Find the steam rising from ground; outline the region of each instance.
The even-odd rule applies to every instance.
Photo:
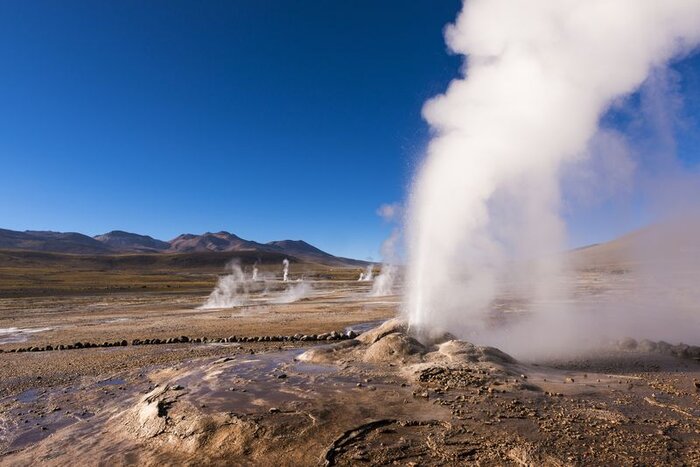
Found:
[[[287,290],[280,296],[273,301],[273,303],[283,304],[296,302],[309,295],[313,289],[309,283],[302,281],[300,281],[295,284],[289,286]]]
[[[286,282],[288,281],[289,263],[289,261],[286,257],[283,261],[283,281]]]
[[[383,261],[382,267],[380,273],[374,281],[370,295],[376,297],[392,295],[394,292],[394,287],[398,273],[398,256],[396,252],[398,242],[400,237],[400,233],[398,229],[394,229],[389,237],[383,242],[381,250]]]
[[[369,282],[373,280],[373,272],[374,264],[369,264],[366,268],[364,272],[361,272],[358,281],[363,282]]]
[[[547,340],[556,335],[569,340],[579,317],[568,305],[571,283],[560,253],[565,249],[565,226],[559,214],[561,206],[560,182],[563,169],[585,157],[587,146],[599,131],[599,119],[615,99],[635,91],[655,68],[662,67],[674,56],[687,52],[700,40],[700,3],[696,0],[473,0],[466,2],[455,24],[446,29],[446,41],[452,51],[469,57],[463,77],[452,82],[446,92],[426,103],[423,114],[434,132],[425,161],[413,183],[408,216],[408,283],[405,308],[412,327],[424,332],[448,330],[495,342],[511,342]],[[490,329],[487,318],[498,295],[507,289],[537,306],[530,320],[499,334]]]
[[[242,269],[239,262],[232,262],[227,267],[230,269],[230,273],[224,276],[219,277],[216,287],[211,293],[206,301],[199,309],[229,308],[242,305],[245,301],[248,295],[248,282]]]
[[[209,309],[230,308],[242,306],[261,301],[263,297],[271,303],[291,303],[302,299],[312,291],[312,286],[301,279],[296,283],[285,287],[274,274],[259,271],[257,263],[253,265],[250,274],[246,274],[238,260],[232,260],[226,267],[229,273],[219,278],[215,287],[204,304],[198,308],[204,310]],[[283,263],[285,267],[283,275],[283,282],[289,283],[288,272],[289,261],[285,259]],[[268,296],[271,292],[276,293],[270,297]],[[278,296],[277,292],[281,292]]]

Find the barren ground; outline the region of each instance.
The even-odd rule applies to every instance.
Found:
[[[0,392],[0,463],[7,465],[69,465],[80,459],[91,464],[375,465],[379,464],[430,465],[477,463],[488,465],[696,465],[700,463],[700,395],[695,384],[700,375],[700,364],[688,349],[612,348],[581,358],[534,362],[516,362],[486,349],[446,343],[422,347],[397,324],[384,334],[367,332],[356,339],[249,341],[240,337],[315,335],[356,328],[360,332],[396,315],[399,298],[379,299],[368,297],[369,285],[348,281],[315,281],[313,294],[295,303],[277,304],[262,296],[249,305],[226,310],[198,310],[208,291],[196,290],[0,298]],[[124,340],[129,345],[44,351],[8,352],[13,349],[37,349],[88,342],[103,345]],[[187,342],[132,346],[132,340],[165,339],[187,335]],[[232,342],[215,342],[233,336]],[[207,342],[190,342],[206,336]]]

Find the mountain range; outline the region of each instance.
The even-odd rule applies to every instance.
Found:
[[[230,253],[241,252],[248,256],[252,254],[269,255],[287,255],[296,260],[331,265],[361,266],[368,263],[363,261],[335,256],[321,250],[301,240],[286,240],[261,243],[243,239],[231,233],[224,231],[213,233],[208,232],[200,235],[190,234],[182,234],[169,241],[159,240],[149,236],[116,230],[92,237],[80,233],[70,232],[35,231],[17,231],[0,229],[0,249],[88,255],[111,255],[151,253],[156,254],[201,253]]]

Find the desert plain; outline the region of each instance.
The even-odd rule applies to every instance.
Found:
[[[269,279],[248,291],[245,302],[232,307],[201,309],[221,273],[221,268],[164,269],[123,267],[106,271],[90,266],[51,266],[10,253],[19,259],[5,262],[0,275],[0,465],[70,465],[79,460],[90,465],[547,465],[697,465],[700,461],[700,348],[676,342],[622,339],[585,354],[522,359],[491,347],[475,345],[448,335],[419,342],[401,318],[400,283],[394,296],[371,296],[371,283],[356,280],[361,268],[301,263],[291,265],[290,282],[301,278],[308,287],[302,297],[283,298],[294,282],[284,283],[279,276],[279,263],[260,266]],[[585,252],[590,263],[578,269],[574,286],[576,300],[628,293],[630,265],[616,258],[619,246],[604,245]],[[524,312],[518,301],[505,298],[493,313],[504,316]]]

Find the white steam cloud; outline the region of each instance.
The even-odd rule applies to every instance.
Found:
[[[375,297],[386,296],[394,294],[394,287],[398,274],[398,267],[397,247],[400,237],[400,230],[394,229],[389,237],[382,243],[381,252],[383,261],[380,273],[374,281],[370,295]]]
[[[485,319],[504,283],[509,282],[538,305],[539,319],[551,324],[560,321],[568,292],[562,277],[561,251],[565,249],[565,226],[560,217],[561,202],[560,185],[563,167],[584,157],[593,137],[599,132],[599,119],[615,100],[637,90],[653,69],[663,67],[671,58],[689,51],[700,39],[700,0],[469,0],[445,36],[450,50],[466,56],[464,76],[453,81],[445,93],[427,102],[423,113],[433,132],[426,158],[413,184],[408,215],[408,283],[405,307],[411,326],[424,331],[486,329]],[[523,272],[512,267],[514,261],[528,266]],[[612,147],[623,157],[624,147]],[[602,144],[615,144],[610,138]]]
[[[286,282],[288,281],[289,263],[289,261],[286,257],[283,261],[283,281]]]
[[[364,272],[361,272],[359,277],[358,280],[360,282],[370,282],[372,281],[374,277],[374,273],[373,268],[374,268],[374,264],[369,264],[366,268]]]
[[[273,303],[282,304],[286,304],[295,302],[300,300],[306,297],[312,292],[313,288],[308,282],[300,281],[295,284],[289,286],[287,290],[274,300],[273,299]]]
[[[211,293],[204,304],[198,308],[202,309],[229,308],[243,305],[248,297],[249,290],[248,281],[239,263],[234,261],[227,266],[231,272],[224,276],[219,277],[216,287]]]

